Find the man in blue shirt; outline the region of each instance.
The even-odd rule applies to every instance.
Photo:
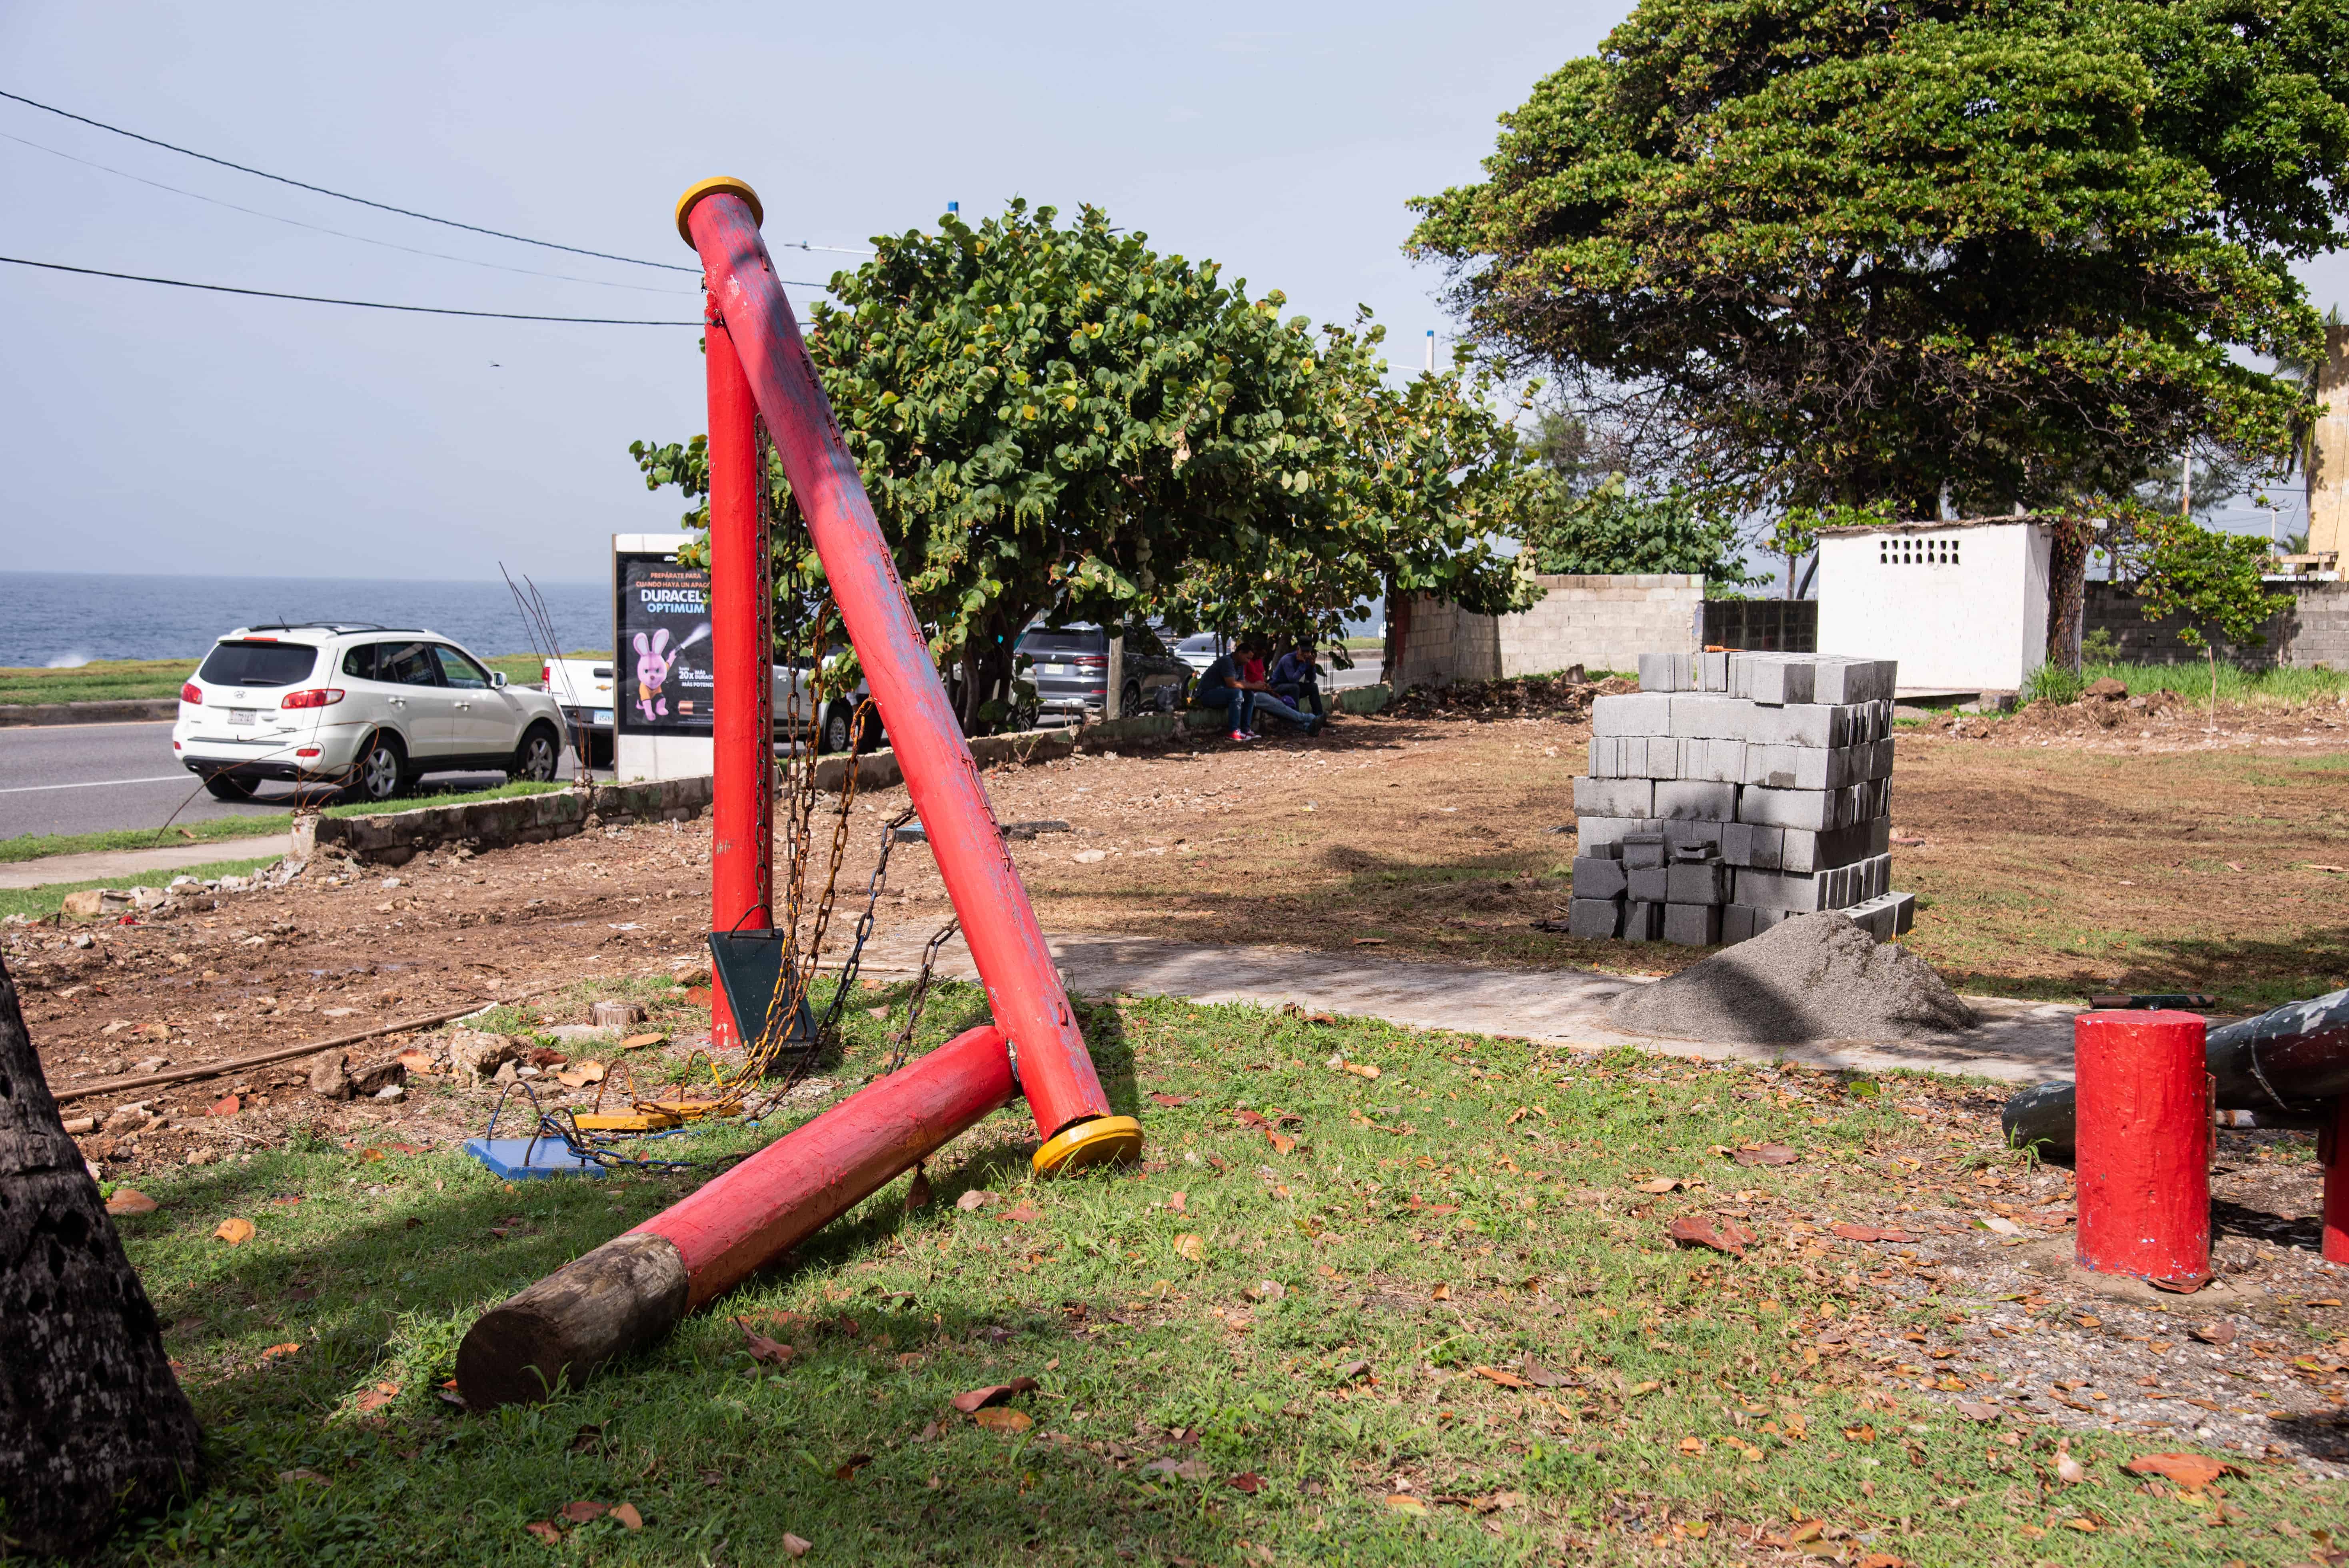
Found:
[[[1270,670],[1268,683],[1273,693],[1288,700],[1292,707],[1301,709],[1309,707],[1317,718],[1325,717],[1327,712],[1318,684],[1319,670],[1310,644],[1299,643],[1282,654]]]
[[[1247,681],[1242,672],[1246,656],[1262,652],[1260,645],[1249,640],[1237,645],[1232,652],[1216,660],[1201,676],[1194,699],[1201,708],[1226,708],[1230,738],[1237,742],[1257,738],[1253,727],[1257,717],[1267,712],[1301,727],[1309,736],[1317,735],[1326,721],[1322,717],[1307,716],[1272,694],[1264,681]]]

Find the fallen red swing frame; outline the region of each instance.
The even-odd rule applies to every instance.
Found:
[[[459,1388],[475,1408],[533,1398],[664,1333],[682,1316],[776,1258],[1020,1092],[1027,1097],[1041,1142],[1032,1162],[1045,1175],[1138,1153],[1141,1127],[1111,1109],[926,645],[761,237],[758,197],[740,181],[714,178],[689,188],[678,204],[678,231],[701,256],[708,295],[713,654],[716,670],[713,925],[720,931],[771,923],[771,771],[766,550],[760,517],[756,419],[761,418],[778,451],[974,959],[994,1018],[860,1091],[640,1225],[535,1284],[475,1323],[458,1352]]]

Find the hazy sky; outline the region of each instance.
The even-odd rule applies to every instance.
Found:
[[[1070,208],[1090,200],[1165,250],[1214,259],[1320,321],[1373,305],[1401,362],[1418,363],[1437,276],[1402,259],[1409,198],[1475,176],[1500,114],[1565,58],[1592,50],[1628,3],[1164,6],[403,5],[393,9],[11,3],[0,6],[0,87],[219,156],[400,205],[577,245],[690,265],[671,222],[675,196],[697,177],[730,172],[760,190],[782,274],[820,281],[853,257],[793,253],[779,241],[854,245],[874,232],[930,224],[950,198],[978,215],[1014,194]],[[672,526],[679,502],[645,491],[625,449],[632,438],[678,438],[702,428],[695,330],[458,321],[214,295],[0,267],[0,420],[13,461],[0,508],[0,563],[25,569],[491,578],[500,561],[554,580],[601,577],[610,532]],[[378,300],[562,314],[698,317],[695,276],[574,258],[408,221],[248,178],[0,100],[0,253],[170,277]],[[272,222],[67,161],[26,142],[266,213],[476,261],[597,279],[570,283],[406,253]],[[2349,265],[2332,257],[2314,273],[2320,304],[2349,296]]]
[[[1372,304],[1405,359],[1419,362],[1436,276],[1402,260],[1408,198],[1474,176],[1501,113],[1566,57],[1590,50],[1628,5],[1133,6],[404,5],[393,9],[11,3],[0,6],[1,88],[218,156],[403,206],[577,245],[690,266],[672,222],[674,198],[697,177],[738,174],[761,192],[769,240],[842,244],[933,222],[949,199],[978,215],[1015,194],[1071,209],[1089,200],[1164,250],[1213,259],[1319,321]],[[0,507],[0,561],[20,569],[493,577],[500,560],[553,579],[601,576],[612,531],[671,526],[680,503],[644,490],[626,445],[702,428],[695,330],[484,323],[249,300],[0,266],[0,418],[14,461]],[[0,100],[0,253],[176,278],[368,299],[561,314],[698,318],[696,275],[587,261],[408,221],[252,179]],[[263,211],[435,252],[631,286],[561,282],[404,253],[266,221],[65,160],[24,141]],[[776,250],[783,276],[821,281],[857,258]]]

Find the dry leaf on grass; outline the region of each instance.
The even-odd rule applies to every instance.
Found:
[[[1001,1403],[1018,1394],[1034,1391],[1039,1386],[1033,1377],[1021,1377],[1006,1383],[964,1391],[954,1396],[951,1402],[954,1408],[964,1414],[970,1414]]]
[[[999,1217],[1002,1222],[1025,1223],[1043,1218],[1043,1212],[1024,1200]]]
[[[1340,1364],[1332,1369],[1334,1374],[1340,1380],[1349,1382],[1366,1377],[1371,1373],[1370,1364],[1365,1359],[1353,1359]]]
[[[1692,1436],[1682,1439],[1678,1445],[1678,1452],[1692,1456],[1702,1455],[1704,1450],[1704,1440]]]
[[[1451,1288],[1447,1283],[1437,1284],[1431,1293],[1431,1301],[1449,1301],[1452,1297]]]
[[[1840,1431],[1846,1441],[1859,1444],[1871,1444],[1876,1440],[1878,1433],[1871,1423],[1844,1428]]]
[[[106,1202],[106,1212],[111,1215],[141,1214],[155,1212],[160,1206],[157,1202],[135,1189],[120,1186]]]
[[[1404,1514],[1423,1515],[1429,1511],[1426,1504],[1417,1498],[1405,1494],[1390,1494],[1384,1498],[1384,1505],[1392,1511]]]
[[[1843,1239],[1862,1242],[1908,1243],[1914,1238],[1900,1230],[1872,1227],[1841,1222],[1832,1227],[1832,1233]]]
[[[1745,1247],[1754,1243],[1757,1238],[1733,1221],[1721,1217],[1695,1215],[1675,1218],[1668,1225],[1668,1233],[1676,1243],[1704,1247],[1743,1258]]]
[[[1738,1164],[1744,1166],[1778,1166],[1795,1163],[1797,1155],[1791,1148],[1782,1145],[1762,1145],[1752,1148],[1742,1148],[1733,1151],[1732,1158]]]
[[[356,1411],[364,1414],[378,1409],[393,1401],[399,1392],[399,1385],[388,1383],[379,1383],[361,1394],[355,1403]]]
[[[1190,1103],[1192,1097],[1176,1095],[1160,1091],[1152,1091],[1148,1097],[1153,1102],[1165,1108],[1177,1108]]]
[[[2131,1474],[2162,1476],[2194,1492],[2199,1492],[2223,1475],[2244,1475],[2249,1473],[2238,1465],[2192,1453],[2161,1453],[2141,1456],[2131,1460],[2123,1468]]]
[[[1175,1237],[1172,1249],[1180,1256],[1194,1263],[1203,1263],[1205,1259],[1205,1243],[1202,1236],[1195,1233],[1185,1233]]]
[[[1265,1278],[1244,1289],[1242,1294],[1252,1301],[1262,1304],[1278,1302],[1285,1296],[1287,1289],[1278,1282]]]
[[[525,1527],[527,1532],[550,1545],[559,1545],[563,1539],[560,1528],[550,1521],[530,1522]]]
[[[2230,1321],[2221,1319],[2189,1327],[2189,1332],[2193,1338],[2203,1343],[2218,1346],[2230,1345],[2237,1336],[2237,1326]]]
[[[1536,1387],[1553,1388],[1568,1386],[1571,1379],[1528,1357],[1520,1364],[1526,1379]]]
[[[1348,1063],[1343,1069],[1347,1073],[1371,1080],[1375,1080],[1381,1077],[1382,1068],[1376,1065],[1365,1063]]]
[[[634,1531],[641,1529],[644,1522],[640,1513],[632,1504],[625,1502],[615,1506],[611,1511],[610,1517],[627,1530]]]
[[[861,1453],[853,1456],[834,1470],[836,1479],[843,1480],[852,1480],[860,1469],[872,1462],[873,1455]]]
[[[1491,1367],[1479,1365],[1474,1368],[1475,1375],[1503,1387],[1521,1390],[1530,1386],[1526,1378]]]
[[[780,1538],[780,1544],[788,1556],[795,1558],[806,1555],[812,1548],[812,1542],[793,1533],[786,1532]]]
[[[738,1326],[744,1336],[746,1347],[755,1362],[779,1367],[787,1366],[795,1353],[792,1346],[757,1333],[738,1318]]]
[[[957,1201],[957,1209],[967,1213],[999,1201],[995,1193],[982,1189],[974,1189],[964,1191]]]
[[[557,1080],[567,1087],[575,1088],[604,1081],[606,1070],[603,1063],[591,1060],[558,1073]]]
[[[1244,1494],[1256,1495],[1261,1489],[1261,1479],[1256,1472],[1248,1471],[1231,1476],[1228,1484]]]
[[[990,1408],[978,1411],[973,1418],[980,1426],[990,1430],[1006,1434],[1017,1434],[1030,1429],[1034,1424],[1032,1418],[1021,1411],[1001,1408]]]
[[[212,1235],[233,1246],[239,1245],[252,1238],[256,1231],[250,1221],[236,1216],[222,1221],[215,1229]]]
[[[1658,1194],[1669,1193],[1684,1185],[1683,1180],[1677,1178],[1660,1177],[1640,1181],[1636,1184],[1635,1190],[1644,1192]]]
[[[1294,1140],[1279,1132],[1268,1130],[1266,1135],[1270,1145],[1277,1153],[1285,1155],[1292,1153],[1297,1144]]]

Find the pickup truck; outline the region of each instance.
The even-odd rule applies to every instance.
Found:
[[[585,728],[592,767],[610,766],[613,758],[615,667],[609,661],[585,657],[542,660],[542,689],[556,697],[574,733]],[[846,749],[854,705],[868,694],[862,680],[849,698],[833,700],[823,716],[815,736],[819,754]],[[784,725],[794,686],[798,688],[800,713],[811,711],[805,671],[779,665],[772,667],[772,697],[777,739],[791,739]],[[880,743],[877,720],[864,739],[864,749],[871,749]]]

